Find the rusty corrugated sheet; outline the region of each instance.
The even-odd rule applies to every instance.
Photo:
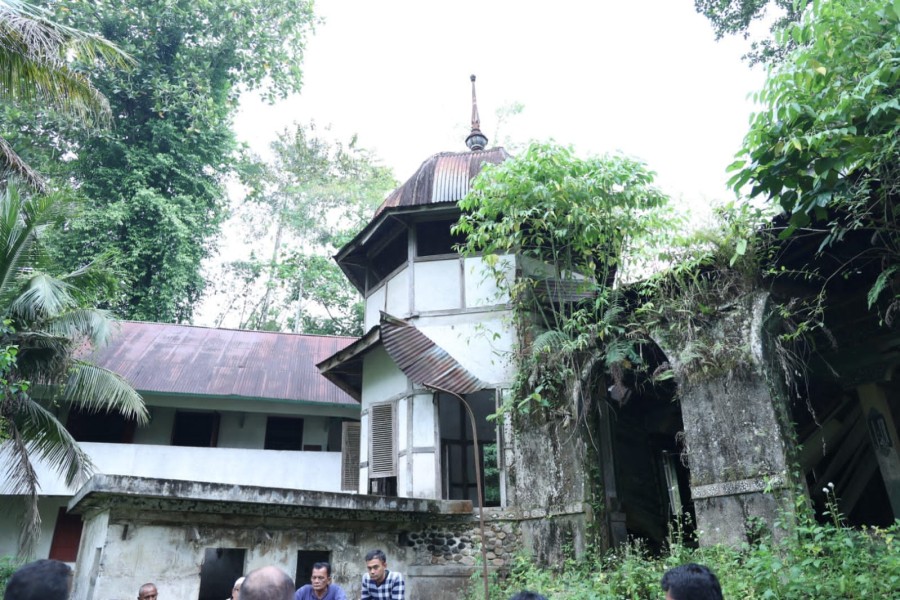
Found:
[[[406,376],[415,383],[433,386],[462,395],[475,392],[488,387],[462,366],[444,350],[415,327],[404,321],[383,314],[380,327],[381,333],[381,340],[390,357]]]
[[[485,163],[501,163],[510,156],[504,149],[499,147],[486,150],[455,153],[439,153],[424,161],[418,170],[402,185],[393,191],[376,211],[376,216],[388,207],[415,206],[446,202],[458,202],[469,192],[471,179],[477,175]]]
[[[356,401],[321,375],[315,364],[347,346],[356,338],[206,328],[191,326],[121,321],[109,344],[90,356],[93,362],[119,374],[141,392],[165,394],[252,398],[335,404],[357,405]]]

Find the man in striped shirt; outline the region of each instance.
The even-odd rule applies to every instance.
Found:
[[[367,553],[365,557],[367,574],[363,575],[361,600],[405,600],[405,584],[402,574],[387,569],[386,556],[382,550],[373,550]]]

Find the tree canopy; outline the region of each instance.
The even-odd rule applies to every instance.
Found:
[[[240,328],[284,330],[307,333],[346,335],[362,335],[362,300],[330,257],[368,222],[377,207],[396,183],[389,169],[381,165],[372,153],[360,147],[355,136],[347,144],[332,140],[327,133],[312,123],[306,125],[296,124],[282,132],[271,146],[273,157],[268,162],[256,157],[242,170],[242,181],[248,188],[248,197],[238,210],[257,246],[271,246],[271,251],[252,252],[249,258],[226,264],[225,307],[219,317],[219,323],[229,316],[238,316]],[[235,276],[241,284],[234,285]]]
[[[621,292],[612,285],[628,259],[634,260],[635,253],[656,247],[657,236],[671,228],[666,211],[668,199],[654,184],[654,174],[642,162],[619,155],[580,159],[569,149],[549,144],[532,144],[525,153],[497,165],[487,165],[472,183],[472,190],[460,204],[463,214],[454,230],[467,236],[463,252],[483,254],[504,297],[514,299],[514,307],[522,322],[518,377],[513,396],[517,409],[527,411],[570,395],[578,404],[582,384],[597,362],[620,374],[623,361],[640,362],[635,342],[628,338],[621,318],[624,308]],[[509,278],[510,267],[501,256],[513,254],[531,263],[518,278]]]
[[[148,417],[143,401],[136,391],[118,375],[85,361],[82,355],[85,347],[106,342],[113,325],[107,312],[93,308],[91,301],[98,287],[111,283],[108,274],[96,263],[59,277],[43,250],[42,241],[48,228],[59,219],[66,206],[56,195],[23,195],[14,182],[0,192],[0,335],[0,441],[5,441],[4,452],[6,463],[3,486],[7,493],[24,495],[26,508],[20,540],[20,552],[24,557],[30,554],[39,535],[41,523],[37,505],[39,484],[33,462],[35,458],[45,461],[62,475],[68,484],[83,483],[93,470],[90,460],[47,405],[54,401],[95,411],[116,411],[142,424]],[[33,398],[37,391],[40,401]]]
[[[237,160],[237,146],[230,122],[241,92],[255,90],[272,99],[300,90],[302,79],[301,65],[305,40],[314,22],[311,3],[282,0],[168,0],[164,2],[105,0],[87,3],[74,0],[47,2],[66,25],[97,31],[136,58],[137,66],[129,74],[103,69],[89,63],[80,65],[95,87],[109,99],[114,127],[98,135],[81,127],[71,127],[48,140],[54,151],[47,161],[60,180],[73,181],[84,201],[82,211],[55,240],[59,259],[72,270],[100,255],[111,255],[125,284],[110,305],[122,317],[163,322],[187,322],[206,284],[200,272],[201,261],[213,251],[221,223],[227,212],[224,181]]]
[[[60,24],[49,19],[46,11],[19,0],[3,0],[0,4],[0,101],[25,105],[39,102],[72,115],[88,125],[98,122],[108,123],[110,111],[107,99],[94,85],[87,75],[73,66],[73,57],[85,62],[122,67],[131,65],[131,59],[102,37]],[[18,155],[9,142],[0,137],[0,178],[13,173],[41,190],[45,184],[43,177]]]
[[[718,40],[728,35],[742,35],[745,39],[749,37],[751,26],[756,22],[769,18],[771,22],[770,30],[773,34],[798,21],[803,10],[810,0],[694,0],[696,10],[710,20]],[[775,37],[770,37],[759,40],[754,40],[751,45],[751,50],[744,56],[751,64],[762,63],[779,62],[793,46],[791,39],[780,40]]]

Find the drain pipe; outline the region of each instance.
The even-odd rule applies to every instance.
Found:
[[[458,399],[465,409],[468,414],[472,432],[473,440],[473,454],[474,458],[477,494],[479,499],[479,516],[481,536],[481,551],[483,567],[484,600],[489,600],[489,582],[486,543],[485,516],[484,498],[482,487],[482,476],[480,454],[474,413],[466,400],[460,395],[454,392],[426,382],[425,386],[438,392],[448,394]]]

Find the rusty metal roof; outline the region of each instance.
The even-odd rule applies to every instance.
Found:
[[[90,360],[121,375],[140,392],[164,394],[247,398],[348,405],[357,405],[356,401],[321,375],[315,364],[351,344],[356,338],[208,328],[180,325],[124,321],[120,322],[108,345],[94,352]]]
[[[488,387],[467,370],[443,349],[418,329],[407,322],[382,313],[381,327],[381,339],[387,352],[395,363],[409,379],[415,383],[450,391],[461,395],[475,392]]]
[[[466,196],[470,189],[470,182],[481,170],[485,163],[499,164],[509,158],[509,154],[501,146],[487,150],[439,153],[424,161],[417,171],[403,184],[392,192],[385,200],[376,212],[376,216],[388,208],[416,206],[447,202],[457,202]]]
[[[352,344],[321,361],[318,366],[323,375],[347,391],[355,398],[361,398],[363,356],[378,344],[382,345],[396,365],[414,383],[462,394],[468,394],[488,387],[451,356],[412,324],[382,312],[380,324],[375,326],[364,336]]]

